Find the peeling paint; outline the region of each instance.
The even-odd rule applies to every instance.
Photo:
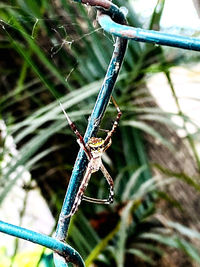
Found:
[[[122,25],[113,21],[112,18],[105,14],[101,14],[98,18],[98,20],[102,28],[106,31],[112,34],[121,38],[124,38],[141,42],[145,42],[154,44],[155,45],[161,45],[181,48],[184,49],[196,51],[200,51],[200,38],[190,37],[179,35],[175,35],[157,31],[150,30],[146,30],[125,25]]]

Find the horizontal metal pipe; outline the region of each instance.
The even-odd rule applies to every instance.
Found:
[[[76,266],[83,267],[85,266],[83,261],[79,253],[74,249],[70,246],[66,244],[65,243],[43,234],[38,233],[25,228],[19,227],[18,226],[7,223],[0,221],[0,232],[7,234],[26,240],[43,246],[53,250],[55,252],[61,256],[62,256],[62,260],[66,259],[62,266],[67,266],[67,262],[71,262]]]
[[[98,19],[99,23],[104,30],[116,36],[141,42],[145,42],[150,43],[157,45],[162,45],[180,48],[197,51],[200,51],[200,38],[194,38],[185,36],[177,35],[170,34],[157,31],[147,30],[136,28],[129,26],[119,24],[113,21],[111,17],[105,14],[101,14]]]

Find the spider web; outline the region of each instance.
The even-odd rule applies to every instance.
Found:
[[[92,42],[92,36],[97,33],[109,42],[113,45],[116,39],[105,33],[101,27],[100,28],[94,16],[94,13],[91,9],[91,7],[85,6],[86,13],[91,21],[91,23],[85,22],[85,16],[79,15],[75,22],[73,16],[66,13],[63,15],[63,11],[56,15],[49,18],[39,18],[33,15],[16,15],[12,16],[8,19],[0,19],[1,35],[0,37],[4,43],[7,33],[14,40],[18,37],[17,28],[18,28],[17,24],[22,24],[26,30],[25,35],[27,34],[31,37],[44,53],[54,61],[59,60],[60,55],[64,49],[69,55],[73,55],[75,50],[78,45],[82,46],[86,45],[86,41],[90,43]],[[75,61],[70,70],[66,66],[62,66],[63,73],[66,68],[65,79],[68,83],[71,76],[76,69],[79,62],[78,56]],[[45,23],[46,32],[48,31],[49,38],[45,40],[45,44],[41,41],[44,37],[40,31]],[[15,10],[20,11],[20,9],[16,6],[11,8]],[[23,33],[23,28],[19,30]]]

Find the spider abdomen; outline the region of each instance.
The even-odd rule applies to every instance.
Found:
[[[97,172],[100,168],[102,164],[102,162],[101,157],[95,157],[97,158],[92,158],[88,165],[88,166],[90,169],[92,173]]]

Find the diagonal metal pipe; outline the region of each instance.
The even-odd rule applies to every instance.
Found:
[[[126,49],[127,45],[127,40],[122,38],[117,38],[113,54],[103,83],[99,93],[93,110],[89,120],[88,125],[84,137],[85,144],[91,136],[95,136],[98,130],[100,123],[110,99],[120,68],[122,64]],[[87,160],[84,150],[80,149],[76,160],[70,180],[59,219],[56,232],[56,238],[63,241],[65,240],[67,234],[70,218],[65,218],[70,212],[72,207],[84,172],[87,166]]]
[[[113,54],[109,65],[101,88],[99,93],[91,115],[89,119],[87,128],[84,137],[85,144],[91,137],[96,135],[102,118],[109,102],[111,96],[123,61],[127,46],[127,40],[123,38],[117,38],[115,43],[114,48]],[[70,221],[70,217],[66,217],[70,212],[73,206],[74,201],[83,177],[83,175],[88,163],[85,153],[82,148],[80,149],[74,166],[68,187],[59,218],[57,226],[55,238],[61,241],[65,241],[67,234]],[[125,16],[123,11],[109,1],[97,0],[93,0],[87,1],[83,0],[82,3],[86,4],[90,4],[97,7],[104,12],[108,14],[112,14],[112,17],[117,21],[124,24],[126,23]],[[62,261],[58,259],[54,261],[57,267],[63,266]],[[101,11],[99,11],[99,16],[101,16]]]

